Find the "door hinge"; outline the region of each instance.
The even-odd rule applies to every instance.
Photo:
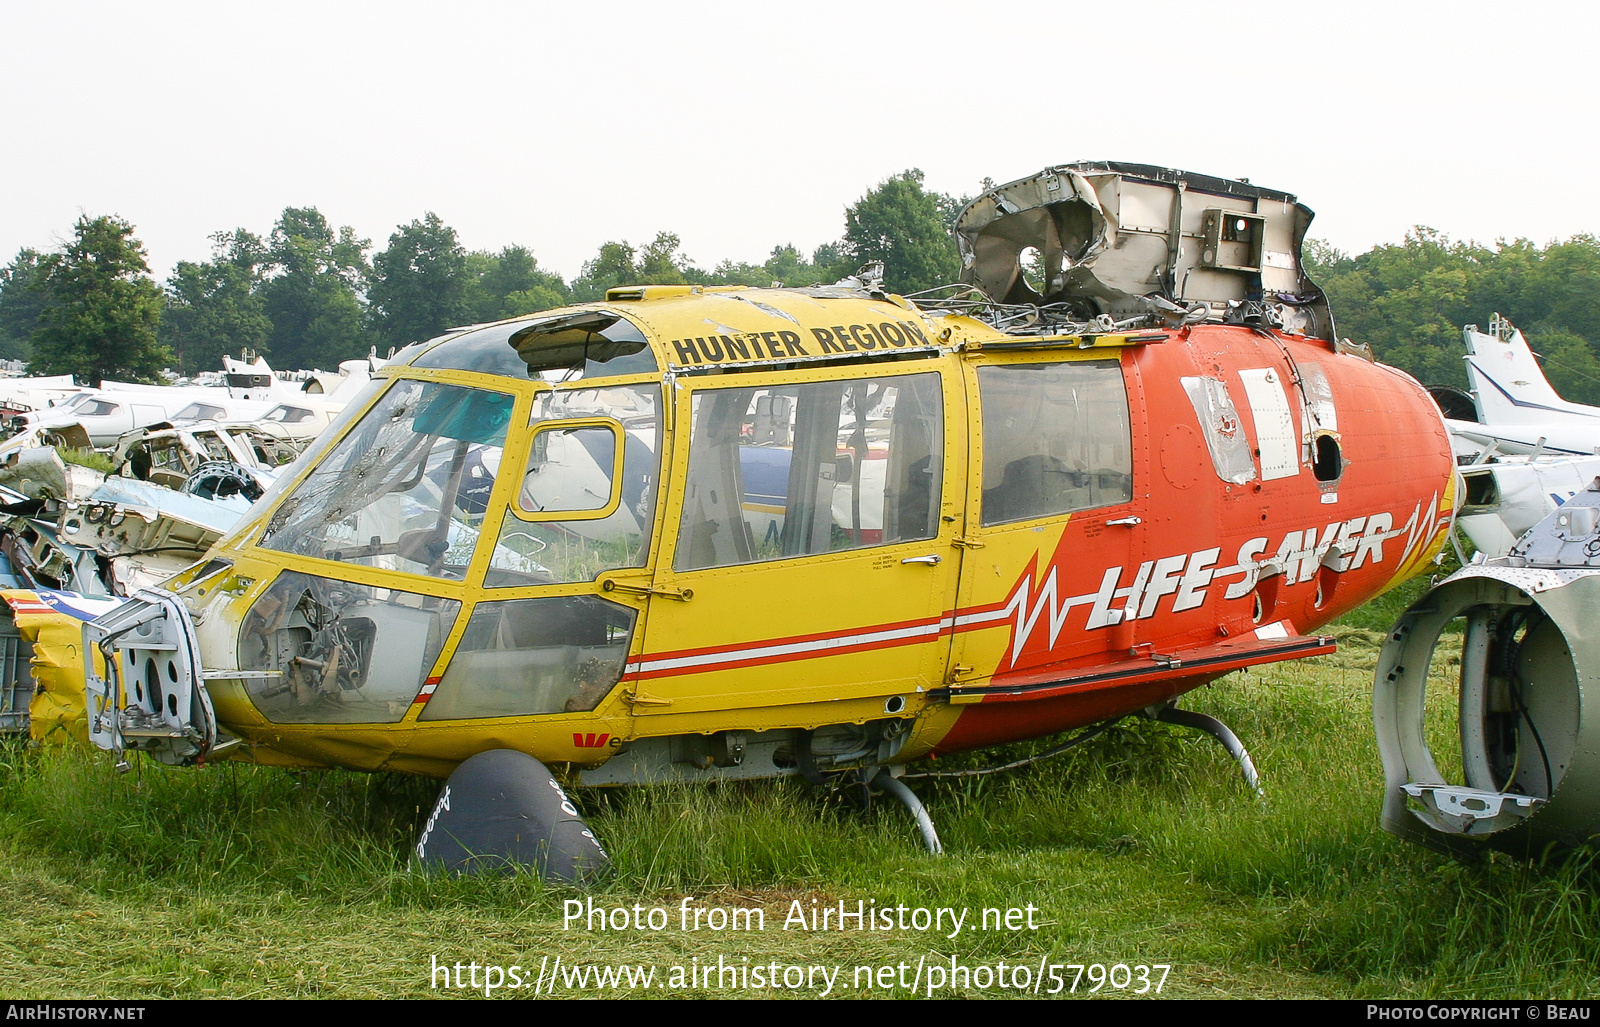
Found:
[[[968,548],[973,549],[985,547],[986,543],[970,536],[955,536],[951,541],[952,545],[958,548]]]
[[[635,706],[672,706],[672,700],[649,696],[636,686],[623,692],[623,696],[626,701]]]
[[[687,602],[693,598],[693,589],[681,589],[668,586],[636,585],[625,584],[613,579],[607,579],[601,584],[602,592],[621,592],[626,594],[644,596],[657,596]]]

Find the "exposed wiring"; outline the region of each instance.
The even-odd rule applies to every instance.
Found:
[[[1555,784],[1547,751],[1540,734],[1523,699],[1520,679],[1515,666],[1521,647],[1539,623],[1530,623],[1529,611],[1517,610],[1507,616],[1502,637],[1505,642],[1500,648],[1498,670],[1507,681],[1520,718],[1527,726],[1539,750],[1546,784],[1546,796],[1553,795]],[[1519,744],[1511,776],[1505,784],[1511,787],[1521,760],[1521,753]],[[1522,632],[1522,640],[1511,644],[1520,628]]]

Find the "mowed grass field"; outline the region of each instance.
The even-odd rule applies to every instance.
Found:
[[[983,779],[917,782],[948,850],[940,857],[924,852],[906,810],[889,800],[864,813],[852,792],[815,790],[792,781],[580,795],[586,818],[613,856],[614,872],[586,895],[522,877],[445,878],[408,872],[407,853],[437,794],[437,782],[337,772],[301,774],[233,764],[177,771],[142,762],[121,776],[98,754],[6,748],[0,764],[0,994],[7,998],[320,997],[338,998],[695,996],[1000,997],[1019,995],[1136,996],[1257,998],[1592,997],[1600,951],[1600,878],[1584,855],[1532,865],[1495,857],[1467,864],[1395,840],[1377,828],[1382,772],[1371,731],[1370,675],[1391,609],[1340,625],[1338,655],[1237,673],[1191,695],[1183,705],[1221,718],[1241,736],[1261,768],[1267,799],[1251,797],[1222,746],[1197,734],[1149,721],[1129,721],[1055,760]],[[839,905],[967,911],[963,929],[802,929],[789,915]],[[764,930],[681,929],[685,899],[690,909],[762,911]],[[572,899],[627,910],[621,930],[564,921]],[[1436,660],[1437,752],[1449,750],[1449,651]]]

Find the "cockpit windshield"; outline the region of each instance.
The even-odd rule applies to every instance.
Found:
[[[504,444],[515,397],[505,393],[413,380],[398,380],[278,507],[259,545],[272,550],[436,577],[460,578],[470,561]]]

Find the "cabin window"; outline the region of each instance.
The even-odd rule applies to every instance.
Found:
[[[486,508],[487,490],[481,483],[498,467],[514,398],[503,393],[409,380],[397,381],[278,506],[259,545],[272,550],[434,577],[460,578],[470,560]]]
[[[603,571],[644,566],[653,525],[660,442],[657,408],[661,387],[653,384],[544,392],[536,397],[530,427],[529,448],[518,489],[502,525],[485,583],[490,588],[592,580]]]
[[[991,526],[1130,502],[1132,498],[1131,430],[1127,396],[1119,363],[1112,361],[987,365],[978,369],[983,438],[982,525]]]
[[[617,481],[620,477],[617,461],[623,450],[621,426],[616,421],[557,422],[534,426],[529,458],[515,504],[522,513],[533,515],[571,514],[604,514],[614,503]]]
[[[637,611],[591,596],[564,596],[478,604],[439,685],[418,719],[425,721],[524,716],[593,710],[622,676]]]
[[[941,383],[936,373],[779,386],[699,390],[693,396],[688,476],[674,564],[678,571],[810,555],[935,537],[942,486],[943,438]]]
[[[262,419],[266,421],[295,424],[310,422],[315,417],[314,412],[308,409],[281,405],[266,413]]]
[[[295,572],[285,572],[252,604],[241,625],[237,649],[240,669],[271,672],[273,676],[244,678],[248,697],[265,718],[275,723],[398,723],[422,688],[460,611],[459,602],[400,591],[366,586]]]
[[[221,407],[196,401],[175,414],[173,420],[220,420],[226,416],[226,411]]]

